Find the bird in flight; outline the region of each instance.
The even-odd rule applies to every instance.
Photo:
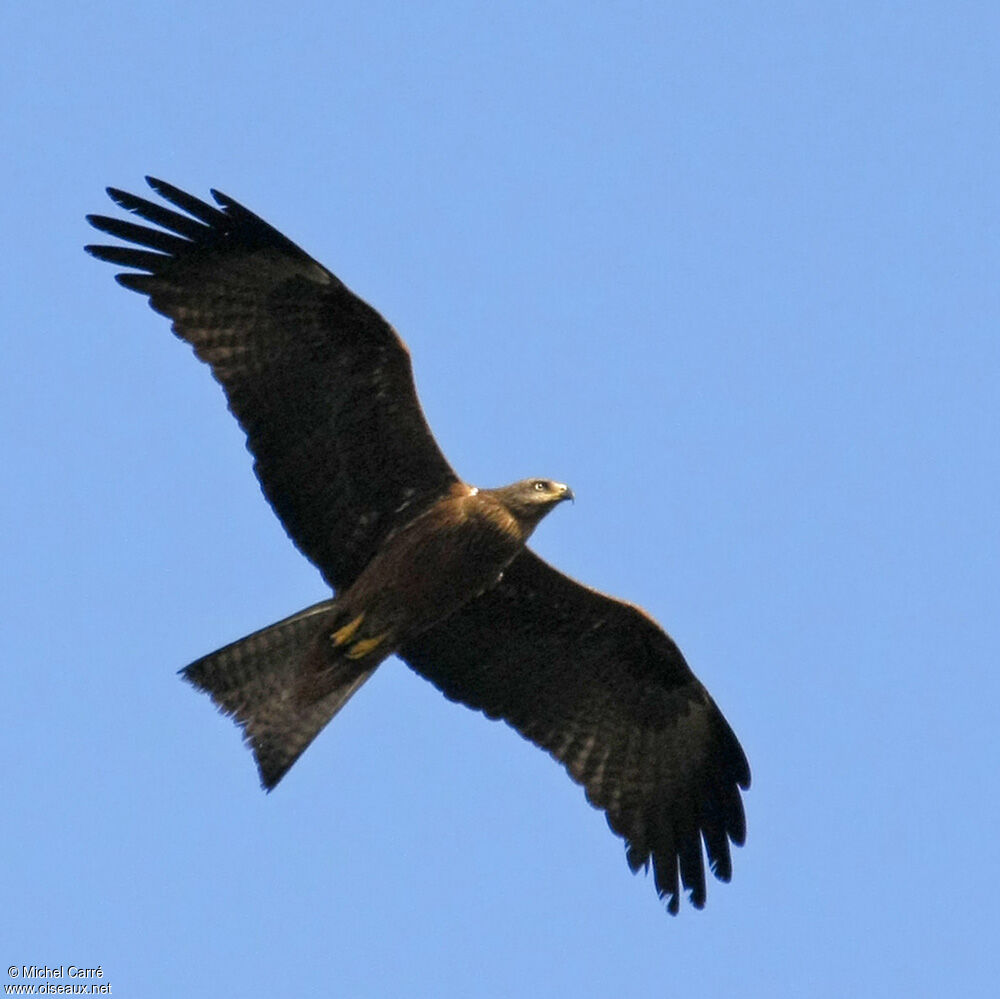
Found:
[[[92,226],[131,245],[88,245],[90,255],[128,269],[116,276],[120,285],[143,294],[211,369],[245,434],[262,490],[295,545],[318,569],[335,595],[190,664],[182,674],[242,727],[266,789],[273,788],[315,737],[389,655],[397,655],[450,698],[508,724],[561,763],[624,841],[630,870],[652,867],[657,893],[676,914],[682,885],[698,909],[706,900],[705,856],[716,878],[728,882],[732,872],[730,844],[743,845],[746,825],[740,791],[751,784],[747,760],[733,731],[670,637],[640,608],[589,588],[548,565],[525,545],[540,520],[573,494],[566,485],[540,477],[493,489],[470,486],[456,474],[436,444],[417,399],[408,349],[385,319],[294,243],[227,195],[213,190],[214,206],[153,177],[146,180],[167,205],[109,187],[112,201],[147,224],[101,215],[87,216]]]

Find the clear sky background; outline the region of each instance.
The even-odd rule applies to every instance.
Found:
[[[100,965],[115,995],[548,996],[994,996],[998,972],[998,466],[1000,198],[1000,8],[994,3],[251,3],[10,4],[2,16],[2,448],[3,675],[0,980],[9,964]],[[707,909],[667,916],[649,880],[628,874],[621,844],[558,766],[507,728],[450,703],[396,659],[388,662],[268,797],[233,726],[174,675],[186,662],[327,595],[267,507],[218,387],[157,315],[80,248],[94,236],[82,216],[109,210],[105,184],[142,192],[149,172],[202,195],[217,186],[289,234],[383,312],[409,343],[426,415],[457,470],[482,486],[540,473],[572,483],[578,499],[540,527],[535,548],[572,575],[645,606],[672,633],[739,733],[753,767],[748,846],[736,852],[733,884],[711,883]]]

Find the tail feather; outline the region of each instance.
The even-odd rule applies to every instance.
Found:
[[[244,737],[254,753],[263,786],[269,790],[273,788],[323,728],[373,672],[376,666],[343,672],[333,684],[325,683],[320,696],[311,696],[310,691],[317,689],[312,676],[317,667],[317,636],[337,619],[336,602],[328,599],[197,660],[180,672],[193,686],[209,694],[221,711],[232,717],[243,728]]]

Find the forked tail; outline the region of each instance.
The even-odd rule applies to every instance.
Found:
[[[232,717],[243,728],[244,737],[254,753],[264,788],[272,789],[322,729],[374,671],[375,666],[324,673],[324,682],[318,697],[315,676],[324,665],[319,652],[319,636],[326,633],[337,619],[336,602],[328,599],[195,661],[180,673],[197,688],[208,693],[222,712]]]

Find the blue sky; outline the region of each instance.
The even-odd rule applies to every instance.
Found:
[[[116,995],[577,996],[648,994],[777,996],[992,995],[997,973],[997,736],[1000,240],[1000,9],[989,3],[300,4],[11,5],[1,17],[4,158],[0,421],[6,453],[0,555],[4,572],[2,779],[0,958],[12,964],[101,966]],[[747,846],[736,853],[732,885],[711,884],[707,909],[666,916],[649,881],[629,875],[621,846],[557,765],[506,728],[452,704],[391,659],[268,797],[234,728],[174,675],[187,662],[326,595],[318,575],[295,551],[259,493],[241,437],[209,375],[147,306],[80,250],[93,237],[82,216],[107,210],[106,184],[139,191],[148,172],[203,195],[213,185],[243,201],[315,255],[388,317],[411,347],[421,401],[446,454],[469,481],[489,486],[536,473],[570,482],[578,499],[539,528],[534,547],[571,574],[647,607],[673,634],[741,737],[754,771]]]

